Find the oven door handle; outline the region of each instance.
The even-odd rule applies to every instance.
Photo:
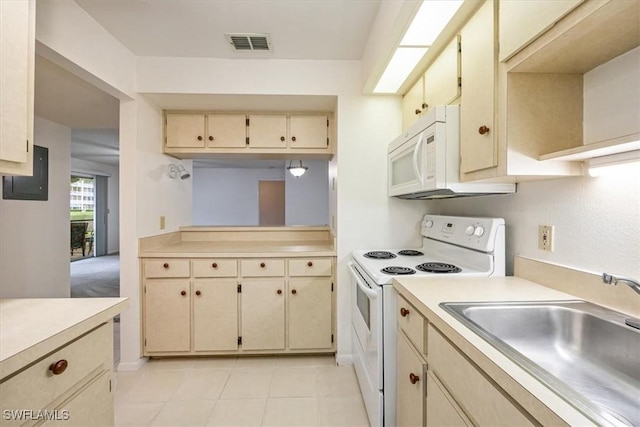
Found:
[[[377,298],[378,296],[376,292],[368,287],[367,285],[363,283],[358,273],[355,269],[351,261],[347,264],[350,270],[352,275],[355,279],[357,285],[360,289],[369,299],[373,300]]]

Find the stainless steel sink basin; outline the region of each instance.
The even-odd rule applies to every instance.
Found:
[[[624,324],[629,316],[583,301],[548,301],[540,302],[441,303],[440,306],[550,388],[560,396],[598,424],[607,425],[629,425],[640,426],[640,331]]]

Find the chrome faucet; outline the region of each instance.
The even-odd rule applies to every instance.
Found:
[[[610,285],[616,285],[620,282],[625,284],[632,288],[636,293],[640,294],[640,282],[630,278],[620,276],[616,276],[606,273],[602,273],[602,279],[603,283]]]

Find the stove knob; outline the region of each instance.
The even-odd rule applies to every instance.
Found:
[[[433,221],[431,220],[426,220],[424,223],[424,227],[428,228],[432,228],[433,224]]]
[[[478,237],[479,237],[483,236],[485,231],[483,227],[482,226],[478,226],[475,230],[473,234]]]
[[[476,230],[474,226],[472,225],[468,225],[465,230],[465,234],[469,236],[473,235],[475,230]]]

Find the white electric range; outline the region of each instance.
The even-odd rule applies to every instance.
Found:
[[[441,277],[445,275],[453,277],[466,276],[505,276],[505,224],[503,219],[443,216],[426,214],[421,225],[422,247],[415,249],[361,250],[352,252],[352,260],[348,263],[352,278],[352,351],[354,355],[354,365],[371,425],[375,427],[386,427],[395,426],[396,416],[396,351],[397,333],[396,310],[396,292],[391,285],[394,277]]]

